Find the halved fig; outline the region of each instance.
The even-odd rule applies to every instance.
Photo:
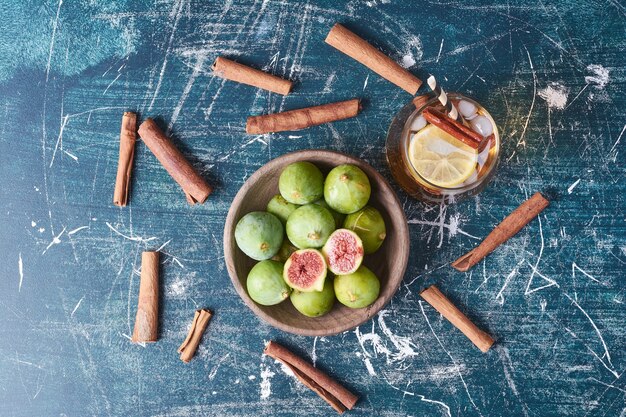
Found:
[[[347,229],[338,229],[330,235],[322,250],[328,267],[330,271],[337,275],[345,275],[350,274],[356,271],[362,263],[364,255],[364,250],[362,241],[356,233]]]
[[[303,249],[294,252],[285,263],[283,273],[283,278],[287,284],[292,288],[303,292],[322,291],[324,287],[324,283],[327,273],[327,267],[323,255],[318,250],[312,249]]]

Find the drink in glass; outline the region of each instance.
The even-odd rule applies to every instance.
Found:
[[[455,202],[481,191],[494,175],[498,160],[500,141],[497,126],[488,111],[474,100],[458,93],[449,93],[448,97],[462,116],[461,120],[455,122],[445,114],[445,109],[435,97],[421,96],[403,108],[393,121],[388,131],[386,147],[387,157],[392,173],[403,189],[416,198],[426,202],[449,203]]]

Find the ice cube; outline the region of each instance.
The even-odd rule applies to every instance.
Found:
[[[460,100],[458,103],[458,109],[462,116],[467,119],[472,119],[473,117],[477,112],[477,106],[472,103],[468,101],[464,100]]]
[[[490,136],[493,132],[493,127],[491,121],[485,116],[479,115],[470,121],[470,124],[473,130],[479,133],[484,137]]]
[[[485,146],[485,148],[478,154],[477,158],[477,162],[480,167],[484,166],[489,156],[490,146]]]
[[[422,116],[421,115],[417,117],[412,121],[410,128],[411,131],[418,131],[425,127],[427,123],[426,119]]]

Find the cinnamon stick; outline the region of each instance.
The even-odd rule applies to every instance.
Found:
[[[148,118],[139,126],[139,134],[143,141],[171,176],[181,187],[185,193],[190,204],[204,203],[209,195],[212,191],[212,187],[208,185],[202,177],[196,172],[192,166],[183,155],[171,142],[152,119]]]
[[[327,36],[325,42],[364,65],[384,78],[398,86],[414,96],[422,83],[423,82],[369,43],[340,24],[335,24]]]
[[[212,68],[215,75],[226,79],[253,86],[284,95],[288,95],[292,88],[292,82],[281,78],[236,62],[223,57],[218,57],[214,62]]]
[[[353,408],[357,401],[358,397],[324,373],[276,342],[270,341],[265,348],[264,353],[281,362],[290,369],[301,382],[316,393],[333,407],[337,412],[341,414],[345,411]]]
[[[359,98],[350,100],[305,108],[278,113],[258,116],[251,116],[247,118],[246,132],[249,134],[263,134],[273,132],[289,131],[298,130],[318,125],[348,118],[355,117],[361,109],[361,104]]]
[[[134,156],[134,151],[137,133],[137,117],[135,113],[131,112],[124,112],[122,119],[120,137],[120,147],[119,152],[118,167],[115,185],[113,200],[114,205],[119,206],[126,206],[130,187],[130,179]]]
[[[486,145],[487,141],[478,133],[459,122],[451,118],[447,115],[435,109],[429,107],[422,112],[422,114],[427,121],[448,133],[452,136],[474,149],[480,150]]]
[[[422,94],[424,95],[416,96],[412,101],[416,109],[418,109],[424,106],[431,98],[432,97],[428,94]]]
[[[133,343],[150,342],[156,342],[158,334],[159,282],[159,252],[148,251],[142,253],[141,274],[138,301],[138,305],[135,322],[134,329],[131,340]]]
[[[451,264],[455,269],[464,272],[468,270],[479,262],[488,255],[500,245],[516,234],[527,224],[549,205],[549,202],[541,193],[537,192],[529,199],[524,202],[500,223],[494,229],[480,244],[480,245],[458,259]]]
[[[467,337],[483,352],[487,352],[494,343],[493,338],[488,334],[479,328],[452,303],[437,287],[433,285],[422,291],[419,295],[423,298],[457,328]]]
[[[180,355],[180,359],[187,364],[193,357],[198,347],[203,334],[212,316],[211,310],[206,309],[200,309],[195,311],[193,322],[186,338],[178,349]]]

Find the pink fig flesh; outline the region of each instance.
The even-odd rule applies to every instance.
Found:
[[[358,269],[362,262],[364,255],[363,243],[357,234],[350,230],[346,229],[339,229],[331,234],[322,250],[327,264],[330,271],[337,275],[344,275],[353,273]]]
[[[327,272],[327,267],[323,256],[318,250],[312,249],[304,249],[293,252],[284,265],[283,276],[285,282],[292,288],[303,292],[322,291]]]

